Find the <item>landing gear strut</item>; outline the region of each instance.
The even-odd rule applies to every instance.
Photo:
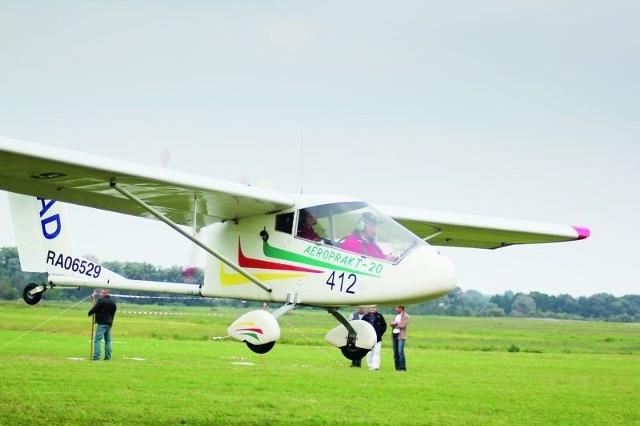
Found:
[[[328,312],[336,318],[342,324],[332,330],[327,334],[326,339],[335,346],[339,347],[344,357],[350,360],[355,360],[363,358],[373,347],[377,340],[375,331],[371,325],[365,321],[349,321],[335,308],[328,308]]]

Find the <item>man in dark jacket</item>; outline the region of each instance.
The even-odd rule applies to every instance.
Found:
[[[380,366],[380,360],[382,337],[386,331],[387,327],[387,324],[382,314],[378,313],[376,307],[373,306],[369,308],[369,312],[362,317],[362,320],[369,322],[372,325],[376,332],[377,337],[377,341],[374,347],[366,356],[367,363],[370,370],[379,370]]]
[[[93,360],[95,361],[100,360],[101,350],[101,342],[104,336],[105,344],[105,353],[104,360],[110,360],[112,355],[111,342],[111,330],[116,312],[117,308],[115,302],[111,299],[107,289],[103,289],[101,292],[101,297],[88,313],[88,317],[95,314],[95,322],[97,323],[97,327],[94,340],[94,349]]]

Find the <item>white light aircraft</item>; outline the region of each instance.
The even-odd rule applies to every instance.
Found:
[[[358,199],[335,195],[290,194],[114,160],[0,136],[0,189],[10,191],[11,206],[22,270],[47,273],[46,282],[27,284],[22,296],[28,304],[37,304],[44,291],[56,288],[80,287],[122,289],[268,302],[282,306],[273,312],[255,310],[240,316],[227,331],[257,353],[267,353],[281,336],[277,318],[299,305],[325,308],[341,324],[327,333],[326,339],[350,359],[360,358],[374,346],[377,338],[373,327],[365,321],[348,321],[340,311],[340,307],[405,304],[433,300],[454,289],[455,275],[451,262],[434,246],[449,246],[494,249],[512,245],[569,241],[587,238],[591,232],[585,227],[500,219],[391,207],[374,206]],[[69,240],[68,225],[62,202],[159,220],[207,252],[204,282],[199,284],[152,282],[128,279],[76,254]],[[201,230],[207,231],[208,239],[197,238]]]

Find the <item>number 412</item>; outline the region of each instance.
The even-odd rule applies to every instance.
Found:
[[[332,271],[325,284],[330,286],[332,291],[334,288],[334,286],[339,286],[339,291],[343,292],[350,294],[355,294],[353,288],[356,283],[357,279],[356,275],[352,273],[345,276],[345,273],[341,273],[336,276],[336,271]]]

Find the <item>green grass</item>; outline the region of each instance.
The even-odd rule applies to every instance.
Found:
[[[408,372],[395,372],[389,339],[383,341],[382,368],[378,372],[351,368],[339,351],[324,341],[324,334],[338,323],[324,311],[297,310],[281,319],[282,339],[268,355],[255,355],[239,342],[211,337],[226,335],[226,328],[241,312],[233,309],[146,307],[120,304],[114,331],[114,359],[109,362],[89,362],[90,319],[86,316],[89,303],[74,306],[45,302],[33,307],[17,303],[0,303],[0,425],[29,424],[152,424],[156,425],[257,424],[419,424],[452,425],[640,424],[640,324],[482,318],[412,317],[407,346]],[[144,310],[172,312],[188,315],[139,315],[124,312]]]

